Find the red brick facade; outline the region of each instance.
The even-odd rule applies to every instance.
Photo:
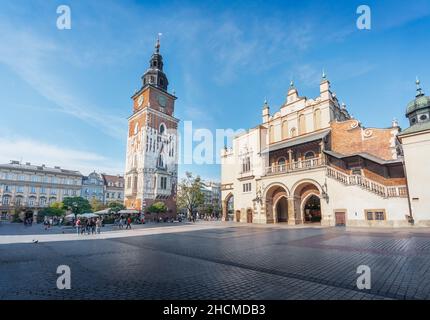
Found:
[[[359,153],[368,153],[384,160],[393,160],[393,144],[395,140],[395,132],[397,133],[399,129],[393,128],[384,129],[368,128],[363,128],[358,124],[357,120],[349,120],[341,122],[331,122],[331,150],[341,154],[347,155]]]

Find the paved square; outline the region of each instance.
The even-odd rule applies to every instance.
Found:
[[[100,239],[95,236],[78,236],[72,233],[52,235],[52,239],[36,243],[19,243],[18,237],[11,240],[16,243],[0,244],[0,299],[7,299],[344,299],[430,299],[430,233],[426,231],[352,231],[334,228],[293,228],[273,226],[261,226],[215,222],[177,225],[166,224],[150,225],[130,231],[109,231]],[[56,270],[59,265],[68,265],[71,269],[72,290],[57,290],[56,285],[57,275]],[[358,276],[356,272],[358,265],[368,265],[371,269],[371,290],[360,290],[355,286]],[[44,239],[41,234],[33,237]],[[0,238],[5,237],[0,231]]]

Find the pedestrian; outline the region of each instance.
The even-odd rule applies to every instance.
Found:
[[[79,217],[76,221],[75,226],[76,226],[77,234],[78,236],[80,231],[81,225],[81,221]]]
[[[132,221],[130,216],[128,217],[126,223],[127,221],[126,229],[131,229],[131,221]]]
[[[94,219],[91,219],[91,234],[95,234],[96,232],[96,223]]]
[[[100,234],[101,226],[102,226],[102,222],[100,218],[97,218],[96,223],[96,233],[99,234]]]
[[[86,230],[87,226],[87,221],[84,219],[82,222],[81,230],[81,234],[84,234]]]
[[[123,218],[121,215],[119,222],[119,229],[123,229],[123,225],[124,223]]]

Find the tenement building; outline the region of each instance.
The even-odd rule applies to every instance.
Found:
[[[82,177],[82,185],[81,196],[89,201],[94,200],[104,203],[104,181],[102,175],[94,171],[87,176]]]
[[[166,75],[163,71],[163,59],[160,53],[160,43],[158,39],[147,70],[142,77],[142,87],[132,96],[133,104],[133,112],[128,121],[128,129],[125,180],[125,206],[129,209],[144,210],[155,202],[163,202],[168,208],[165,216],[176,216],[177,164],[178,155],[177,148],[177,128],[179,120],[174,117],[174,105],[176,98],[174,94],[168,92],[168,80]]]
[[[0,165],[0,211],[2,220],[9,220],[14,213],[25,213],[26,217],[36,217],[39,210],[48,206],[54,202],[61,201],[66,197],[80,196],[82,181],[82,174],[77,171],[63,169],[59,167],[50,168],[43,165],[33,165],[30,163],[23,164],[18,161],[12,161],[8,164]]]
[[[344,104],[339,103],[335,93],[331,89],[329,80],[323,75],[320,85],[320,95],[314,99],[301,97],[291,81],[285,102],[273,114],[266,101],[263,106],[261,124],[235,137],[231,148],[221,151],[223,218],[239,222],[260,223],[287,223],[291,225],[307,223],[315,223],[327,226],[341,225],[354,226],[408,226],[413,222],[417,225],[430,225],[430,195],[424,184],[430,177],[426,160],[430,152],[430,124],[429,120],[430,98],[425,96],[419,87],[416,99],[408,105],[407,116],[410,120],[410,127],[402,132],[396,120],[387,128],[368,128],[352,117]]]
[[[124,201],[124,177],[120,175],[112,175],[102,174],[102,176],[104,183],[104,204],[108,204],[112,202],[116,202],[123,203]]]

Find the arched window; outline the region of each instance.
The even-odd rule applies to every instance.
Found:
[[[300,135],[306,133],[306,130],[305,117],[302,113],[299,117],[299,133]]]
[[[160,154],[157,161],[157,166],[160,168],[164,168],[164,163],[162,155]]]
[[[138,181],[138,177],[136,176],[134,176],[133,185],[133,189],[136,190],[137,188]]]
[[[286,158],[285,157],[281,157],[280,159],[279,157],[277,164],[280,165],[285,165],[286,161]]]
[[[134,129],[134,135],[137,135],[139,130],[139,126],[138,123],[136,123]]]
[[[165,131],[165,126],[163,122],[162,124],[160,124],[159,130],[159,134],[163,134]]]
[[[288,138],[288,121],[284,120],[286,121],[283,121],[282,126],[282,139],[284,139]]]
[[[295,137],[297,135],[296,128],[292,128],[290,131],[290,135],[291,137]]]
[[[16,197],[15,201],[15,205],[17,206],[21,206],[23,202],[22,199],[23,201],[23,197],[19,196],[17,197]]]
[[[318,130],[321,129],[321,111],[320,109],[316,109],[314,112],[313,116],[314,124],[314,130]]]
[[[8,195],[4,195],[2,199],[2,204],[5,205],[9,205],[11,197]]]
[[[310,152],[306,152],[305,155],[305,159],[310,159],[315,158],[315,153],[312,151],[308,151]]]

